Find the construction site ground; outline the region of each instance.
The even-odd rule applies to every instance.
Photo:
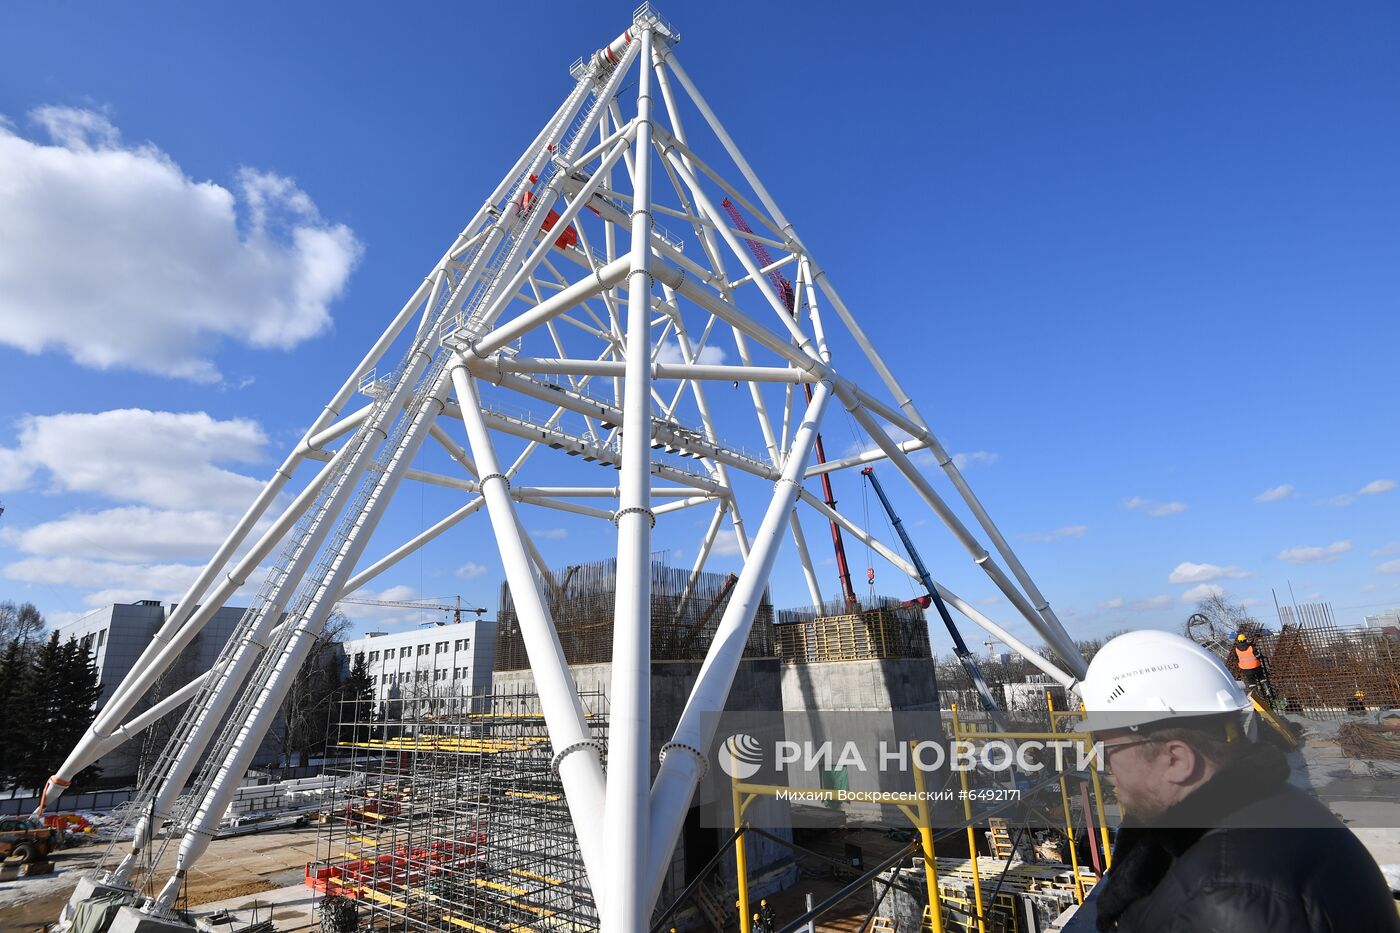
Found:
[[[311,891],[303,885],[304,864],[315,858],[316,826],[219,839],[208,857],[192,870],[187,888],[188,904],[198,916],[225,908],[236,915],[236,923],[220,925],[218,929],[239,930],[249,923],[256,908],[260,920],[272,919],[278,932],[287,933],[314,929]],[[95,866],[106,849],[106,844],[64,849],[54,855],[55,874],[0,883],[0,933],[36,933],[55,921],[82,874]],[[162,880],[173,868],[175,849],[172,845],[165,858],[172,867],[156,873]]]

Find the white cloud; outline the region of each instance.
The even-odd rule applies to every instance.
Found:
[[[1400,554],[1400,542],[1392,542],[1374,549],[1370,553],[1370,557],[1380,557]]]
[[[568,538],[568,530],[565,528],[551,528],[553,529],[533,530],[530,533],[533,538],[551,540],[562,540]]]
[[[1387,479],[1379,479],[1368,483],[1355,493],[1344,494],[1325,500],[1326,504],[1336,506],[1347,506],[1356,502],[1360,496],[1369,496],[1380,495],[1391,491],[1397,487],[1396,481]]]
[[[1238,579],[1248,577],[1249,573],[1236,566],[1223,566],[1205,563],[1181,562],[1169,575],[1168,582],[1172,584],[1180,584],[1203,583],[1219,579]]]
[[[999,453],[979,450],[975,451],[954,453],[951,458],[954,464],[960,471],[971,465],[993,465],[999,460]]]
[[[1259,503],[1266,503],[1279,501],[1293,497],[1297,494],[1295,488],[1290,484],[1282,484],[1266,490],[1260,493],[1254,497],[1254,502]]]
[[[99,606],[114,602],[127,602],[142,598],[168,600],[179,600],[201,567],[189,564],[163,563],[142,564],[110,561],[97,561],[68,556],[35,556],[6,565],[0,572],[6,578],[21,582],[51,585],[65,585],[88,591],[84,598],[85,605]]]
[[[986,606],[992,606],[1000,604],[1004,601],[1004,597],[1000,595],[993,595],[972,600],[976,604]]]
[[[458,568],[454,572],[457,577],[468,580],[479,578],[488,572],[488,568],[481,564],[469,561]]]
[[[310,198],[287,177],[241,168],[236,193],[210,181],[198,182],[188,177],[170,156],[151,144],[128,145],[103,113],[47,106],[29,115],[51,142],[26,139],[0,118],[0,253],[0,341],[32,354],[57,349],[82,365],[99,369],[128,369],[206,382],[222,378],[208,355],[225,338],[257,348],[290,348],[330,328],[329,304],[339,296],[362,249],[348,226],[324,223]]]
[[[1400,559],[1385,562],[1376,567],[1376,572],[1384,574],[1400,574]]]
[[[1046,543],[1065,538],[1082,538],[1088,530],[1086,525],[1072,525],[1062,527],[1049,532],[1029,533],[1024,536],[1029,542]]]
[[[1122,608],[1125,604],[1125,600],[1121,598],[1111,598],[1100,603],[1098,608],[1106,610],[1112,610]]]
[[[1369,593],[1374,591],[1378,588],[1376,583],[1372,582],[1361,585],[1360,592],[1365,593]]]
[[[1142,511],[1153,517],[1162,517],[1180,513],[1185,511],[1188,507],[1183,503],[1178,501],[1166,502],[1160,502],[1134,496],[1125,500],[1123,504],[1125,509]]]
[[[673,340],[668,340],[656,351],[656,362],[667,364],[682,364],[684,360],[679,344]],[[726,361],[727,355],[723,348],[712,345],[707,345],[701,349],[695,362],[704,365],[723,365]],[[692,344],[692,353],[694,348]]]
[[[1213,596],[1223,596],[1225,592],[1223,588],[1217,585],[1211,584],[1200,584],[1184,592],[1181,598],[1182,602],[1188,603],[1197,602],[1203,599]]]
[[[1136,611],[1143,611],[1163,608],[1171,604],[1171,598],[1167,595],[1159,595],[1143,600],[1134,601],[1129,607]]]
[[[741,553],[736,532],[732,529],[723,529],[717,533],[713,546],[712,551],[716,556],[733,556]]]
[[[1341,540],[1326,546],[1299,546],[1286,549],[1279,553],[1279,559],[1292,563],[1301,564],[1331,562],[1352,549],[1352,542],[1348,540]]]
[[[227,513],[203,510],[188,511],[160,510],[137,505],[92,512],[74,512],[57,519],[13,532],[7,539],[25,553],[42,556],[65,556],[135,562],[207,558],[225,539],[237,518]]]
[[[11,462],[18,461],[32,474],[45,469],[55,491],[91,493],[115,500],[172,509],[217,509],[242,511],[263,485],[259,480],[215,466],[219,462],[251,463],[263,459],[267,437],[256,423],[248,419],[216,420],[204,412],[178,413],[137,409],[119,409],[102,412],[28,416],[21,420],[17,448],[3,452]]]

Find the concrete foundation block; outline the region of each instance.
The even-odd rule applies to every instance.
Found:
[[[100,879],[90,876],[80,878],[75,889],[68,902],[63,909],[61,918],[64,922],[71,920],[78,905],[90,899],[120,893],[132,893],[130,888],[105,884]]]
[[[195,933],[197,927],[182,922],[157,918],[141,913],[137,908],[128,906],[121,908],[109,929],[109,933]]]

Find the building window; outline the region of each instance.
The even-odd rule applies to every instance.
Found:
[[[417,654],[420,656],[425,656],[429,653],[430,645],[425,644],[418,646]]]
[[[455,644],[455,650],[461,651],[466,650],[469,644],[469,640],[465,639],[458,639]]]
[[[369,663],[373,664],[379,662],[380,653],[377,651],[373,651],[369,653]]]
[[[447,651],[449,644],[448,642],[440,642],[436,644],[436,653],[443,653]]]
[[[365,656],[364,652],[356,652],[353,664],[365,664]]]
[[[97,645],[100,649],[105,642],[106,629],[100,630],[97,634]]]

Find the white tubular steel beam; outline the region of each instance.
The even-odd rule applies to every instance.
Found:
[[[790,521],[794,543],[797,549],[799,560],[809,592],[813,607],[821,607],[823,603],[817,575],[814,568],[800,521],[795,508]]]
[[[792,449],[744,565],[740,573],[672,739],[666,746],[651,797],[651,839],[647,881],[636,882],[647,887],[649,906],[658,895],[692,797],[702,772],[704,751],[713,737],[713,715],[723,710],[748,637],[752,622],[768,581],[799,491],[803,468],[812,454],[821,419],[831,394],[830,384],[818,383],[804,420],[796,433]]]
[[[650,366],[652,379],[701,380],[731,382],[816,383],[818,377],[794,368],[697,364],[655,363]],[[625,375],[626,362],[599,360],[525,358],[499,360],[498,367],[503,372],[572,375],[618,376]]]
[[[374,407],[372,403],[362,407],[353,413],[330,425],[314,436],[309,436],[298,448],[298,453],[303,455],[308,452],[321,449],[327,444],[349,433],[357,428],[371,416]]]
[[[458,463],[474,478],[479,475],[476,466],[464,449],[451,438],[439,424],[435,423],[430,426],[430,436]]]
[[[650,650],[651,612],[650,540],[655,518],[651,510],[651,250],[652,32],[647,28],[641,36],[636,143],[633,176],[635,197],[631,217],[631,244],[627,302],[623,424],[619,508],[614,519],[617,526],[617,575],[609,710],[608,767],[604,814],[605,858],[611,866],[645,865],[648,840],[650,773]],[[650,905],[632,870],[609,871],[601,925],[602,933],[632,933],[649,926]]]
[[[1023,656],[1041,671],[1066,688],[1077,682],[1076,678],[1063,670],[1030,646],[998,625],[983,613],[952,592],[943,584],[934,579],[935,585],[943,599],[974,623]],[[829,508],[817,497],[804,489],[800,494],[800,499],[828,520],[836,523],[880,555],[916,583],[920,582],[918,571],[910,562],[847,517]]]
[[[477,357],[485,358],[532,330],[572,309],[584,300],[594,297],[621,282],[627,277],[633,259],[629,257],[614,261],[601,268],[591,276],[573,284],[540,303],[528,311],[495,328],[471,344],[471,353]]]
[[[477,511],[484,505],[484,499],[478,496],[375,562],[355,575],[345,586],[342,594],[347,595],[361,588],[377,576]]]
[[[519,621],[522,634],[578,841],[594,891],[603,891],[606,872],[601,862],[601,819],[605,795],[599,743],[592,738],[578,694],[545,599],[534,576],[509,493],[508,482],[500,468],[487,425],[481,413],[480,400],[464,360],[459,357],[453,363],[451,375],[474,459],[482,470],[483,494]]]
[[[887,456],[883,450],[876,448],[851,456],[829,461],[823,464],[815,464],[806,470],[806,477],[810,478],[824,474],[886,459]],[[898,448],[907,453],[911,453],[929,447],[928,443],[920,439],[914,438],[898,443]]]
[[[692,495],[690,497],[655,507],[653,511],[657,516],[695,506],[710,503],[715,501],[716,496]]]

